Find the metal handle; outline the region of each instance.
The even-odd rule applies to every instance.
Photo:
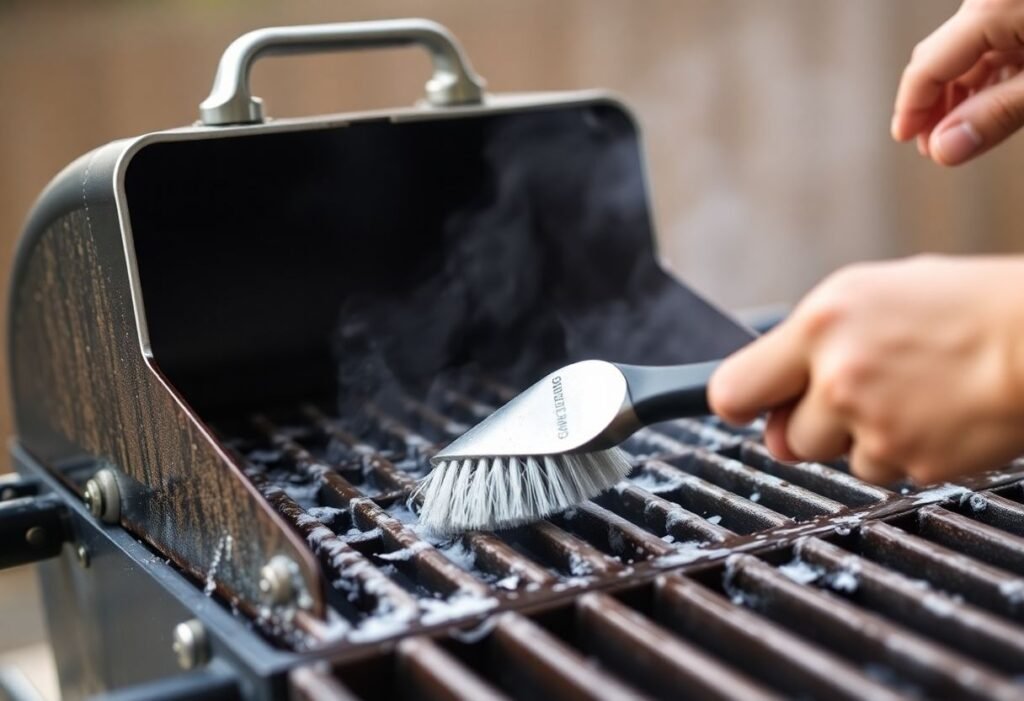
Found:
[[[200,105],[201,124],[212,126],[263,122],[262,99],[251,95],[249,81],[252,65],[260,56],[303,54],[330,51],[401,47],[413,44],[421,45],[429,52],[433,65],[433,75],[426,85],[427,102],[435,106],[449,106],[482,102],[484,81],[476,75],[454,37],[441,25],[425,19],[398,19],[380,21],[265,28],[246,33],[231,43],[222,55],[210,94]]]

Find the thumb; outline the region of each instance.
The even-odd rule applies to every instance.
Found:
[[[1004,140],[1024,124],[1024,74],[1019,74],[1010,79],[987,88],[969,97],[949,113],[933,130],[928,143],[928,152],[938,164],[950,166],[965,162],[986,151]]]

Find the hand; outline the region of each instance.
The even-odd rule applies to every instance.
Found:
[[[956,165],[971,159],[1001,142],[1024,124],[1024,27],[1024,0],[965,0],[957,13],[916,46],[900,81],[891,127],[892,137],[898,141],[906,141],[916,137],[920,153],[943,165]]]
[[[831,460],[849,452],[852,471],[861,478],[880,483],[907,476],[917,483],[933,483],[973,471],[998,467],[1024,453],[1024,257],[958,258],[927,256],[891,262],[855,265],[834,273],[808,295],[782,324],[727,359],[710,381],[709,398],[712,409],[730,423],[745,423],[770,410],[765,438],[770,451],[782,460]]]

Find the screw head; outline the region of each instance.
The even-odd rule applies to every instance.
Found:
[[[205,629],[202,623],[196,619],[192,619],[178,624],[174,629],[172,647],[180,667],[185,670],[193,669],[203,665],[209,660],[209,645]]]
[[[26,541],[32,546],[36,548],[42,547],[46,545],[48,538],[45,529],[39,526],[33,526],[26,531],[25,536]]]
[[[282,555],[276,555],[261,570],[260,574],[259,589],[266,602],[272,605],[285,605],[291,603],[295,597],[296,591],[294,580],[298,568],[291,559]]]
[[[12,487],[6,487],[0,491],[0,501],[5,501],[10,500],[14,498],[16,494],[16,490]]]
[[[90,555],[89,551],[84,544],[79,544],[75,550],[76,557],[80,565],[84,568],[88,568],[90,564]]]
[[[120,512],[120,495],[117,480],[112,470],[105,468],[100,470],[87,482],[84,492],[84,500],[91,514],[105,523],[113,524],[119,522]]]

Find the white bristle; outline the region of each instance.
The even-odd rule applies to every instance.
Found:
[[[627,455],[617,448],[584,454],[441,461],[418,485],[415,496],[423,497],[418,519],[426,529],[438,533],[451,533],[469,530],[504,528],[524,524],[564,510],[599,494],[625,478],[631,469]]]

